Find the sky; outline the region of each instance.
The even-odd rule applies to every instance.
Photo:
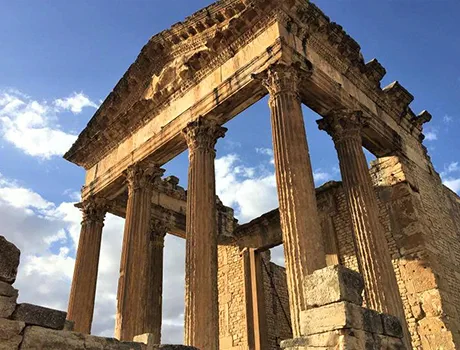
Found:
[[[22,250],[20,271],[15,285],[21,293],[18,300],[66,310],[82,214],[72,205],[79,200],[79,192],[84,180],[84,170],[62,159],[63,153],[67,150],[151,36],[179,21],[212,1],[102,0],[56,1],[0,0],[0,233]],[[387,70],[382,86],[397,80],[416,97],[411,106],[416,113],[425,109],[433,113],[433,120],[425,129],[425,140],[434,164],[444,181],[453,191],[460,192],[460,140],[460,47],[458,21],[460,17],[460,3],[456,0],[316,0],[316,4],[334,21],[340,24],[360,44],[366,61],[377,57]],[[216,172],[217,192],[225,204],[233,207],[240,222],[246,222],[277,206],[271,139],[269,109],[265,98],[228,123],[227,136],[217,144]],[[113,336],[116,293],[123,226],[123,220],[108,214],[104,230],[93,329],[93,334]],[[165,249],[163,343],[182,343],[183,315],[184,241],[167,235]],[[304,115],[315,180],[318,186],[327,181],[340,179],[337,157],[330,137],[318,130],[315,121],[319,117],[305,106]],[[188,161],[186,152],[164,166],[167,175],[173,174],[181,178],[181,185],[186,186]],[[273,250],[272,260],[282,264],[282,249]]]

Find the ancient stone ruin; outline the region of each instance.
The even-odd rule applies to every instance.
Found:
[[[358,44],[308,0],[221,0],[157,35],[152,37],[64,157],[87,170],[80,205],[83,219],[67,316],[75,331],[65,330],[63,317],[15,303],[17,292],[10,286],[14,273],[2,280],[4,287],[1,339],[11,343],[4,349],[65,349],[155,349],[161,343],[163,248],[165,234],[172,234],[186,239],[185,345],[203,350],[284,349],[460,349],[460,197],[442,185],[423,144],[423,125],[432,118],[426,110],[416,115],[409,106],[414,97],[397,81],[382,89],[380,82],[387,71],[376,59],[365,63]],[[225,123],[268,94],[271,113],[279,208],[243,225],[236,223],[232,209],[224,206],[216,196],[214,166],[216,141],[225,135]],[[102,232],[106,212],[126,218],[121,258],[115,336],[123,342],[90,336]],[[315,190],[301,105],[305,104],[319,115],[318,127],[330,135],[337,151],[342,182],[330,182]],[[187,192],[179,186],[177,177],[162,178],[162,166],[188,148],[189,152],[189,175]],[[284,244],[286,269],[270,263],[269,248]],[[43,314],[61,323],[53,329],[48,323],[29,321]],[[378,157],[368,169],[363,147]],[[17,267],[15,254],[2,256],[2,263]]]

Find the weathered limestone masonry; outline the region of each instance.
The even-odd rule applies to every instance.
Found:
[[[399,350],[406,349],[402,340],[403,334],[402,328],[397,317],[379,313],[370,309],[361,307],[364,284],[360,274],[337,265],[318,270],[306,277],[304,287],[305,295],[309,308],[301,313],[301,336],[291,340],[282,341],[281,349],[294,350],[333,349],[376,349]]]
[[[7,241],[4,237],[0,236],[0,350],[98,350],[102,349],[108,350],[197,350],[196,348],[173,345],[160,346],[150,337],[144,336],[136,337],[136,342],[121,342],[115,339],[92,336],[87,334],[73,331],[73,322],[66,321],[66,313],[30,304],[17,304],[18,291],[11,285],[15,282],[19,261],[20,252],[13,244]],[[104,205],[90,208],[85,207],[85,213],[94,213],[95,208],[104,208]],[[92,226],[90,222],[85,221],[84,225]],[[90,290],[82,288],[83,292]],[[86,221],[91,219],[85,216]],[[96,216],[100,219],[100,213]],[[87,227],[88,233],[91,227]]]
[[[339,333],[344,348],[397,348],[399,340],[381,343],[389,335],[375,325],[365,330],[360,322],[368,313],[355,301],[332,300],[330,305],[311,305],[303,284],[319,269],[339,263],[359,271],[365,278],[366,307],[405,317],[408,329],[404,341],[418,349],[453,349],[460,346],[459,320],[460,304],[460,199],[443,187],[423,144],[423,125],[432,118],[426,110],[416,115],[409,106],[414,97],[397,81],[382,89],[380,83],[387,70],[375,59],[365,63],[359,44],[308,0],[221,0],[151,38],[64,157],[87,170],[82,195],[83,223],[68,314],[78,330],[90,333],[103,217],[106,212],[126,218],[119,278],[116,337],[129,341],[138,336],[149,342],[161,342],[162,241],[166,232],[186,239],[186,284],[185,343],[207,350],[228,349],[276,349],[281,338],[315,338],[305,330],[301,315],[322,315],[326,322],[332,308],[346,318]],[[269,93],[275,163],[280,209],[238,227],[231,208],[225,208],[215,195],[214,146],[218,137],[223,136],[223,125]],[[344,183],[328,184],[315,192],[301,107],[302,102],[321,116],[336,144]],[[160,166],[189,149],[189,176],[187,193],[173,176],[162,180]],[[286,273],[283,283],[283,270],[267,261],[267,250],[284,242]],[[362,150],[363,146],[378,158],[371,170],[373,189]],[[356,116],[366,121],[365,127],[348,127]],[[351,329],[355,329],[361,340],[350,345]],[[346,128],[348,137],[337,136]],[[103,203],[98,209],[92,203]]]
[[[378,218],[379,212],[377,204],[377,198],[373,188],[372,183],[362,145],[362,130],[367,123],[360,111],[337,110],[332,112],[324,118],[318,121],[320,129],[327,131],[333,139],[338,155],[341,173],[348,205],[352,219],[354,238],[359,267],[363,274],[365,282],[365,294],[368,307],[378,311],[399,316],[408,341],[409,335],[405,322],[405,317],[402,303],[388,248],[387,242],[383,233],[383,228]]]

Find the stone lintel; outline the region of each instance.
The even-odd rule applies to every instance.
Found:
[[[12,319],[18,321],[22,321],[29,325],[34,325],[53,329],[60,330],[64,329],[67,313],[62,311],[47,308],[31,304],[24,303],[17,305],[16,309],[12,316]]]
[[[362,294],[364,287],[364,280],[360,274],[341,265],[334,265],[318,270],[307,276],[304,281],[304,290],[307,308],[313,308],[339,302],[346,301],[361,306],[363,301]]]

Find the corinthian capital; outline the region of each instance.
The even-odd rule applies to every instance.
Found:
[[[335,110],[329,113],[317,122],[319,129],[325,131],[333,138],[334,142],[339,142],[345,139],[355,138],[361,142],[361,132],[363,128],[367,126],[368,118],[363,115],[361,111],[357,111],[342,109],[338,110]]]
[[[158,214],[150,220],[150,225],[151,241],[158,246],[164,246],[164,238],[168,231],[172,228],[173,224],[173,217],[171,213],[167,210],[163,208],[156,208],[152,210]]]
[[[102,225],[104,224],[105,215],[108,209],[107,201],[103,198],[91,197],[79,204],[78,206],[82,212],[83,216],[83,220],[82,223],[98,223]]]
[[[288,65],[279,63],[281,64],[272,64],[267,70],[261,73],[253,75],[254,78],[261,81],[270,94],[271,98],[273,98],[282,93],[288,93],[296,95],[299,99],[299,84],[301,80],[309,78],[311,75],[311,71],[304,70],[298,65]]]
[[[154,185],[158,183],[161,179],[162,175],[164,174],[165,170],[160,168],[157,164],[150,162],[145,162],[140,164],[135,164],[131,166],[127,169],[126,176],[129,191],[131,192],[142,188],[147,189],[152,189]]]
[[[207,119],[200,117],[194,121],[189,123],[184,129],[182,133],[186,140],[189,150],[192,152],[198,149],[202,149],[208,151],[215,152],[214,148],[218,138],[224,137],[227,130],[226,128],[222,127],[213,120],[211,119]]]

